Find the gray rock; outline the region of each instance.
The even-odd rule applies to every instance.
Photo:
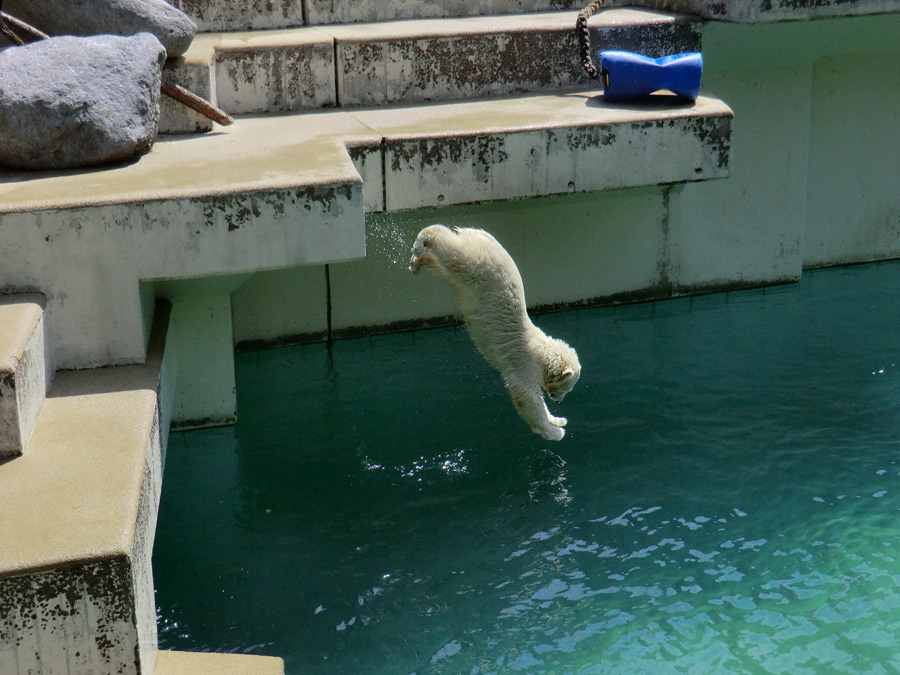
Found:
[[[10,167],[32,169],[59,169],[94,165],[124,160],[149,149],[156,135],[159,121],[161,69],[165,59],[165,50],[155,36],[146,33],[133,36],[58,37],[0,51],[0,163]]]
[[[169,57],[182,55],[189,47],[197,31],[196,25],[186,14],[163,0],[6,0],[3,7],[6,11],[51,35],[69,35],[86,36],[103,34],[132,35],[142,32],[153,33],[165,47]]]

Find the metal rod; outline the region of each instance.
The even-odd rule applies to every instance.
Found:
[[[4,34],[20,44],[39,40],[48,39],[48,35],[24,22],[4,12],[0,11],[0,25],[3,29]],[[11,37],[10,33],[13,33],[15,37]]]
[[[223,126],[227,126],[234,123],[234,119],[222,110],[214,106],[206,100],[183,87],[164,79],[161,82],[161,92],[215,122]]]

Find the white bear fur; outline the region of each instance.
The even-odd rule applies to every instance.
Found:
[[[494,237],[480,229],[462,228],[450,229],[441,225],[431,225],[420,232],[413,247],[410,269],[417,274],[423,265],[432,268],[454,290],[457,307],[475,344],[490,364],[500,372],[517,411],[536,433],[548,440],[563,439],[567,419],[551,415],[543,399],[542,387],[554,401],[561,401],[577,382],[581,369],[576,352],[565,342],[548,336],[531,322],[527,314],[522,279],[513,259]]]

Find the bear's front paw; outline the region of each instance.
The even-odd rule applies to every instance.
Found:
[[[560,441],[564,436],[566,431],[562,428],[557,426],[549,426],[551,427],[542,428],[539,432],[544,439],[551,441]]]
[[[551,424],[557,427],[564,427],[567,423],[567,419],[562,417],[556,417],[552,416],[549,416],[549,420]]]

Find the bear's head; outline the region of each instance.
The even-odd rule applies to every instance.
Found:
[[[545,364],[545,371],[542,385],[552,400],[559,403],[573,388],[580,377],[581,367],[575,350],[562,340],[551,338],[549,354]]]
[[[432,225],[421,230],[419,233],[413,246],[412,255],[410,262],[410,270],[417,275],[423,265],[436,267],[437,263],[436,253],[441,249],[440,242],[448,236],[454,236],[452,231],[442,225]]]

